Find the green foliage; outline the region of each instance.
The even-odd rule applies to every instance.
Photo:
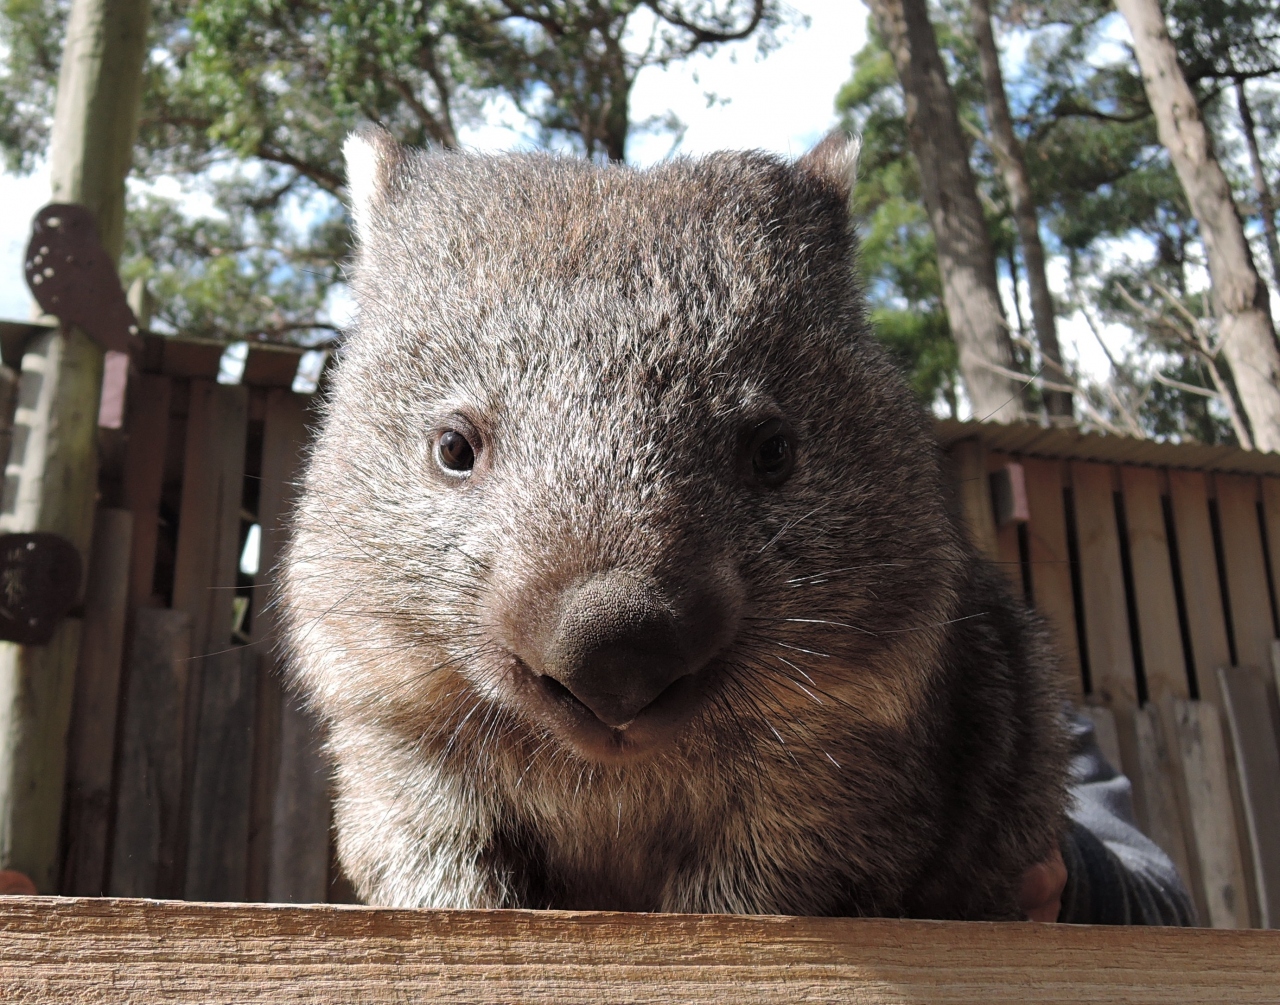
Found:
[[[505,95],[527,114],[545,142],[567,143],[587,154],[623,159],[630,129],[629,92],[641,69],[669,64],[729,40],[753,36],[767,48],[784,19],[778,0],[697,0],[680,6],[654,0],[162,0],[153,7],[151,48],[130,206],[132,229],[124,271],[151,275],[165,320],[179,330],[231,337],[253,331],[276,337],[314,338],[327,323],[322,307],[350,241],[340,204],[342,138],[361,121],[379,122],[408,144],[457,146],[460,128],[479,121],[486,101]],[[9,50],[8,68],[0,80],[0,144],[11,168],[29,169],[47,144],[68,0],[2,0],[0,40]],[[188,219],[173,201],[147,194],[147,182],[177,181],[218,208],[209,218]]]
[[[4,61],[0,71],[0,146],[8,171],[28,172],[47,146],[61,54],[61,44],[71,0],[4,0],[0,5],[0,51],[4,51]]]
[[[1005,61],[1006,82],[1048,248],[1069,266],[1069,294],[1059,310],[1062,317],[1080,310],[1096,325],[1119,325],[1133,333],[1128,352],[1115,361],[1110,386],[1080,386],[1085,424],[1161,437],[1191,436],[1209,443],[1234,439],[1224,406],[1210,398],[1158,381],[1155,375],[1211,391],[1210,375],[1170,297],[1195,315],[1202,314],[1203,265],[1196,230],[1178,180],[1158,139],[1135,61],[1113,41],[1114,9],[1102,0],[1082,4],[1043,0],[998,8],[1021,53],[1015,66]],[[958,379],[944,310],[932,236],[922,202],[917,171],[907,143],[901,90],[890,58],[873,31],[865,48],[854,57],[852,76],[836,98],[846,126],[862,133],[864,154],[854,197],[862,244],[861,268],[880,333],[925,401],[952,408]],[[971,162],[1001,270],[1007,279],[1020,282],[1007,195],[985,136],[983,97],[968,27],[968,5],[962,0],[942,0],[931,11],[939,44],[949,68],[962,122],[975,139]],[[1217,9],[1237,19],[1231,37],[1238,40],[1245,3],[1219,3]],[[1277,122],[1265,93],[1258,102],[1264,124]],[[1034,354],[1023,365],[1034,373]],[[1209,14],[1200,12],[1200,33]]]

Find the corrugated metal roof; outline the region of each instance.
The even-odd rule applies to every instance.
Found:
[[[1232,446],[1160,442],[1096,433],[1084,433],[1072,428],[1049,428],[1030,423],[964,422],[940,419],[934,426],[943,447],[971,437],[980,437],[989,450],[1038,457],[1262,475],[1280,476],[1280,454],[1245,450]]]

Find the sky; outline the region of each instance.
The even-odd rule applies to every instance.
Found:
[[[780,48],[761,59],[754,41],[730,44],[666,70],[652,68],[640,74],[632,94],[633,122],[674,111],[687,127],[677,151],[697,155],[720,149],[758,148],[796,157],[817,142],[835,123],[834,96],[850,75],[852,55],[865,43],[867,9],[855,0],[794,0],[792,7],[804,22],[783,29]],[[24,319],[31,316],[30,301],[22,275],[22,257],[32,216],[49,198],[48,170],[42,167],[29,177],[0,176],[0,319]],[[499,150],[530,145],[513,109],[494,106],[486,126],[464,132],[463,143],[478,149]],[[1066,351],[1094,376],[1106,377],[1106,359],[1081,319],[1063,319],[1061,337]],[[630,140],[629,159],[640,165],[654,163],[673,151],[671,135],[636,135]],[[340,297],[333,304],[334,321],[341,323],[347,307]]]

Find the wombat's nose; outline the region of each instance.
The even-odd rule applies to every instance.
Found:
[[[719,618],[711,603],[674,604],[651,585],[624,573],[610,572],[591,579],[567,591],[561,598],[554,626],[542,647],[536,670],[560,684],[608,726],[624,726],[676,680],[700,668],[706,640],[719,638]]]

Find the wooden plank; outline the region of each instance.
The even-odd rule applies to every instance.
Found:
[[[302,351],[291,347],[263,346],[251,346],[246,361],[242,382],[248,386],[287,389],[292,386],[297,370]]]
[[[220,342],[187,340],[164,338],[161,344],[162,360],[160,367],[161,372],[172,377],[189,378],[195,380],[214,380],[219,372],[219,365],[227,344]]]
[[[108,888],[116,896],[172,897],[181,894],[181,876],[176,873],[181,805],[183,736],[190,651],[190,617],[186,612],[144,607],[136,612],[123,716],[119,776],[112,859]]]
[[[261,779],[254,796],[265,816],[260,822],[265,839],[253,842],[251,863],[260,855],[266,867],[266,897],[279,902],[323,902],[327,895],[330,836],[330,806],[327,765],[321,754],[318,726],[289,696],[276,704],[275,732],[261,726],[257,738],[263,742],[277,741],[271,757],[261,750],[261,762],[273,768],[269,777]],[[269,668],[264,686],[279,679],[266,651],[275,643],[275,615],[266,602],[287,537],[286,519],[301,469],[302,449],[308,437],[308,399],[285,391],[272,391],[267,397],[264,431],[261,491],[258,516],[262,529],[262,544],[254,596],[253,644],[263,650],[263,668]]]
[[[190,900],[241,901],[246,899],[255,699],[257,688],[257,653],[242,645],[204,658],[202,699],[191,796],[192,809],[186,863],[185,895]]]
[[[94,215],[102,248],[114,262],[123,249],[124,179],[128,173],[137,126],[150,4],[139,0],[79,0],[70,7],[51,135],[49,167],[53,202],[82,204]],[[61,623],[52,642],[40,647],[0,643],[0,867],[12,867],[29,875],[41,891],[52,891],[59,877],[59,848],[66,773],[66,741],[78,662],[80,627],[73,618]],[[43,339],[40,408],[28,413],[24,463],[17,475],[13,520],[2,529],[54,532],[71,541],[87,564],[96,509],[98,409],[102,382],[103,350],[82,331],[68,326]]]
[[[1163,928],[925,922],[901,920],[503,911],[469,912],[392,910],[324,905],[306,908],[11,897],[0,900],[0,995],[11,1001],[206,1003],[276,1002],[307,1003],[495,1002],[772,1003],[809,1002],[900,1003],[1041,1003],[1164,1005],[1189,1002],[1273,1003],[1280,934],[1263,931],[1227,932]]]
[[[1192,871],[1203,890],[1207,910],[1202,918],[1215,928],[1245,928],[1249,925],[1248,900],[1229,778],[1226,749],[1217,707],[1213,703],[1170,698],[1163,704],[1163,724],[1170,728],[1169,749],[1178,762],[1179,799],[1184,820],[1189,821],[1189,855]]]
[[[246,900],[253,902],[268,902],[272,844],[273,807],[280,771],[281,722],[285,697],[280,676],[274,672],[274,660],[270,652],[255,654],[257,663],[252,750],[246,874]]]
[[[1178,797],[1178,766],[1170,750],[1160,718],[1160,705],[1150,704],[1133,712],[1141,785],[1135,784],[1135,810],[1144,833],[1167,853],[1191,894],[1199,917],[1205,920],[1208,916],[1208,906],[1202,885],[1191,863],[1186,836],[1190,831],[1183,819]]]
[[[1231,663],[1208,509],[1208,490],[1205,476],[1199,472],[1170,470],[1168,474],[1171,500],[1196,678],[1204,689],[1209,688],[1217,667]]]
[[[298,701],[285,699],[283,709],[279,766],[272,810],[272,843],[267,898],[273,902],[296,903],[319,903],[327,900],[331,817],[328,764],[322,754],[320,730],[313,717],[303,709]]]
[[[1280,478],[1272,477],[1261,477],[1259,481],[1267,540],[1267,557],[1274,584],[1280,590]]]
[[[1023,601],[1025,596],[1020,549],[1018,535],[1019,521],[1011,520],[999,526],[995,522],[994,506],[992,507],[993,516],[992,521],[995,533],[998,564],[1008,583],[1011,595],[1018,601]],[[990,498],[990,477],[1001,473],[1013,460],[1006,454],[988,453],[985,461],[988,480],[988,497]]]
[[[136,606],[148,601],[151,595],[155,568],[160,507],[169,425],[171,382],[167,377],[146,374],[136,377],[130,396],[127,425],[128,447],[125,459],[123,486],[125,506],[134,513],[134,533],[128,593],[130,604]]]
[[[1218,680],[1237,767],[1248,848],[1252,856],[1252,872],[1261,928],[1280,928],[1280,758],[1272,721],[1266,675],[1253,668],[1218,668]]]
[[[981,440],[975,438],[960,441],[952,445],[949,453],[955,475],[956,493],[962,520],[974,545],[983,556],[996,563],[1000,558],[988,483],[985,450]]]
[[[232,608],[238,563],[240,516],[247,431],[248,389],[199,380],[191,382],[185,446],[185,458],[173,587],[173,607],[190,614],[192,657],[201,657],[226,650],[231,642]],[[197,747],[200,739],[204,660],[196,658],[191,663],[184,728],[184,796],[183,821],[190,821]],[[186,876],[186,830],[179,835],[178,874]],[[222,728],[220,723],[211,727],[216,733]]]
[[[173,607],[191,614],[193,654],[200,655],[224,649],[230,643],[233,593],[238,560],[240,517],[247,425],[247,389],[220,385],[210,381],[192,381],[188,420],[182,497],[173,591]]]
[[[1120,469],[1139,629],[1148,698],[1156,702],[1168,696],[1189,698],[1189,686],[1162,503],[1159,472],[1151,469],[1127,467]]]
[[[85,594],[80,656],[70,730],[63,872],[59,890],[70,895],[103,895],[106,891],[108,828],[122,660],[123,656],[133,516],[128,510],[104,509],[97,513]]]
[[[1258,488],[1256,478],[1231,475],[1215,475],[1221,536],[1238,664],[1262,669],[1269,665],[1270,644],[1275,635],[1263,549],[1257,514]]]
[[[1083,689],[1063,499],[1062,464],[1054,461],[1024,459],[1029,512],[1028,537],[1034,607],[1048,622],[1061,660],[1070,695],[1078,701],[1083,697]]]
[[[1138,702],[1113,494],[1113,468],[1101,465],[1075,463],[1072,468],[1086,638],[1093,689],[1102,702],[1117,710],[1137,708]]]

